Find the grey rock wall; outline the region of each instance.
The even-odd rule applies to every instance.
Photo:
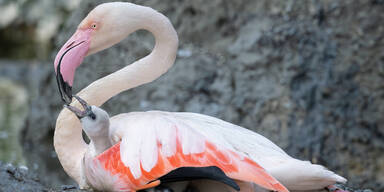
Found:
[[[382,1],[309,1],[245,0],[241,1],[221,0],[205,1],[137,0],[136,3],[150,6],[168,16],[178,32],[180,41],[180,49],[175,66],[158,80],[123,93],[110,100],[102,106],[112,115],[130,111],[160,110],[197,112],[217,117],[253,130],[269,138],[287,151],[292,156],[324,165],[349,179],[349,186],[371,188],[379,191],[384,190],[384,124],[382,116],[384,112],[384,94],[383,90],[384,70],[384,51],[383,29],[384,5]],[[40,64],[37,69],[29,66],[31,76],[27,82],[31,85],[33,93],[28,121],[24,134],[25,151],[31,167],[38,166],[36,170],[50,177],[41,179],[49,184],[68,183],[59,165],[52,149],[52,135],[56,118],[61,105],[53,73],[53,64]],[[137,32],[114,47],[87,58],[77,72],[74,89],[79,90],[91,82],[124,66],[148,54],[153,47],[153,38],[146,32]],[[52,59],[59,48],[71,35],[82,18],[96,5],[103,1],[83,1],[78,9],[74,11],[57,37],[57,49],[53,52]]]
[[[22,129],[24,128],[28,110],[27,97],[27,93],[25,89],[11,81],[4,79],[0,79],[0,161],[10,162],[16,164],[22,165],[25,164],[25,161],[22,154],[22,147],[20,143],[20,137]]]
[[[43,0],[23,1],[13,0],[0,0],[0,58],[25,59],[35,59],[46,60],[49,56],[53,46],[52,41],[60,28],[63,21],[68,15],[72,11],[77,7],[81,0],[57,0],[55,1]]]

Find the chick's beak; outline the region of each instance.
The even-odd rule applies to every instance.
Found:
[[[92,113],[91,107],[86,101],[75,95],[72,96],[77,99],[82,106],[84,110],[83,111],[73,106],[66,104],[63,106],[65,107],[75,114],[79,119],[81,119],[86,116]]]

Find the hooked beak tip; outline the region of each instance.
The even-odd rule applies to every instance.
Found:
[[[64,102],[64,103],[69,105],[72,101],[72,87],[66,82],[64,80],[60,72],[59,70],[56,76],[58,86],[60,94],[61,97]]]
[[[72,99],[71,90],[69,94],[65,92],[62,96],[62,100],[64,101],[66,105],[69,105],[72,101]]]

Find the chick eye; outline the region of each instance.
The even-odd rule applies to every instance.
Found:
[[[97,119],[96,118],[96,115],[94,113],[90,113],[92,114],[89,114],[89,117],[93,120]]]

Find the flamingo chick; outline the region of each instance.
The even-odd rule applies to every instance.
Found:
[[[69,106],[60,113],[57,120],[54,138],[54,146],[61,164],[66,172],[83,188],[91,187],[98,190],[113,191],[133,191],[153,187],[162,182],[167,182],[201,178],[218,180],[235,190],[240,186],[241,191],[253,191],[256,184],[266,189],[283,192],[290,190],[317,190],[338,182],[347,182],[344,178],[318,165],[292,158],[272,142],[259,134],[213,117],[194,113],[176,113],[157,111],[125,113],[109,118],[107,113],[98,107],[114,96],[128,89],[153,81],[166,72],[175,62],[178,43],[177,34],[169,20],[162,14],[150,8],[129,3],[116,2],[99,5],[81,22],[73,36],[66,42],[57,55],[54,63],[57,81],[63,101]],[[140,29],[149,30],[155,37],[156,43],[152,52],[145,57],[113,73],[94,82],[78,93],[78,101],[72,102],[72,88],[75,71],[85,57],[118,43],[131,33]],[[82,137],[82,127],[91,140],[90,146],[86,144]],[[94,106],[89,107],[80,97]],[[84,107],[84,111],[79,110],[80,105]]]

